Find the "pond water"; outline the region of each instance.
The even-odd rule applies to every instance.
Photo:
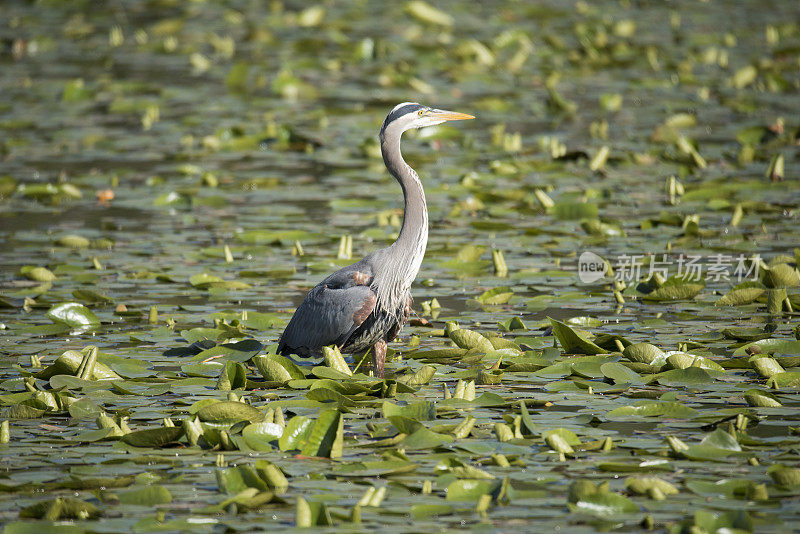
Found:
[[[307,502],[312,523],[348,528],[505,530],[522,529],[585,531],[689,528],[786,531],[798,528],[800,380],[799,206],[800,7],[795,2],[351,2],[131,1],[98,6],[91,2],[5,2],[0,34],[0,420],[10,420],[10,443],[0,445],[0,519],[8,532],[53,531],[224,531],[295,528]],[[405,134],[402,153],[423,179],[431,218],[428,250],[413,291],[416,317],[394,344],[388,370],[400,383],[394,396],[365,375],[330,384],[331,372],[305,366],[306,378],[281,385],[243,349],[199,349],[254,338],[267,355],[305,293],[329,272],[393,241],[402,220],[402,192],[381,161],[376,134],[388,110],[404,100],[474,114],[476,120]],[[229,389],[264,413],[321,421],[332,406],[341,421],[341,454],[245,439],[242,424],[212,429],[200,447],[190,445],[188,434],[139,447],[97,430],[101,413],[136,430],[181,427],[212,399],[228,400]],[[32,376],[64,353],[98,346],[98,360],[117,373],[114,381]],[[245,480],[237,470],[260,460],[272,461],[287,476],[288,490]],[[579,279],[579,257],[588,250],[609,263],[622,281]],[[627,347],[638,342],[691,353],[689,363],[638,360]],[[443,331],[447,322],[508,341],[487,351],[473,345]],[[78,498],[103,514],[63,524],[69,506],[57,498]],[[477,400],[447,401],[459,380],[476,380]],[[750,362],[744,348],[753,341],[778,369]],[[412,387],[402,382],[427,364],[436,372]],[[693,259],[699,280],[671,279]],[[477,422],[464,437],[453,427],[472,416]],[[372,488],[386,488],[382,502],[362,498]],[[352,255],[339,253],[344,236],[352,237]],[[390,422],[388,403],[408,408]],[[72,302],[75,316],[53,311]],[[38,504],[51,514],[19,510]],[[508,273],[492,258],[501,251]]]

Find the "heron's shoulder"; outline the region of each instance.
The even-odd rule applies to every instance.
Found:
[[[366,258],[355,263],[345,267],[333,273],[323,280],[318,286],[332,289],[349,287],[357,285],[366,286],[370,285],[374,276],[373,263]]]

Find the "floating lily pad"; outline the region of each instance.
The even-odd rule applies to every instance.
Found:
[[[603,518],[615,518],[622,514],[633,514],[639,512],[639,507],[632,501],[626,497],[612,492],[601,492],[588,495],[575,503],[569,503],[570,509],[574,512],[578,512],[596,516]]]
[[[447,501],[477,501],[482,495],[490,495],[499,489],[500,481],[478,480],[457,480],[451,483],[447,488]]]
[[[693,281],[685,278],[674,276],[666,280],[662,285],[650,292],[643,295],[642,298],[647,301],[670,301],[692,299],[702,291],[705,286],[704,281]]]
[[[608,352],[587,339],[562,322],[549,318],[553,328],[553,334],[558,340],[565,352],[572,353],[579,353],[592,355],[595,354],[602,354]]]
[[[47,315],[53,322],[62,323],[75,328],[95,326],[99,325],[100,321],[94,313],[86,307],[78,303],[71,302],[55,306],[48,311]]]
[[[182,437],[184,432],[181,427],[159,427],[131,432],[122,436],[122,441],[127,444],[137,447],[161,447],[176,442]]]
[[[714,305],[721,306],[737,306],[749,304],[757,300],[766,290],[765,286],[759,282],[750,281],[739,284],[733,288],[727,293],[716,301]]]
[[[637,401],[633,406],[622,406],[614,409],[607,413],[605,417],[612,418],[624,418],[632,416],[647,417],[692,418],[697,416],[698,412],[694,409],[676,402],[654,401]]]
[[[309,418],[301,416],[296,416],[288,421],[282,435],[279,439],[279,444],[280,450],[284,451],[298,449],[303,447],[314,425],[314,421]]]
[[[55,499],[37,503],[20,510],[19,517],[29,519],[47,519],[51,521],[60,520],[77,520],[96,519],[102,515],[102,511],[92,503],[81,500],[68,497],[60,497]]]
[[[172,496],[168,489],[159,485],[153,485],[138,489],[130,490],[118,493],[119,503],[126,504],[130,504],[142,506],[152,506],[164,504],[169,504],[172,500]]]
[[[489,305],[506,304],[514,294],[509,288],[497,287],[483,293],[476,298],[480,303]]]
[[[253,358],[254,363],[264,378],[270,381],[281,382],[287,382],[290,380],[298,380],[306,377],[296,364],[287,358],[274,354],[268,354],[259,356]]]
[[[208,405],[195,412],[201,421],[220,424],[233,424],[238,422],[245,421],[252,423],[258,423],[264,420],[264,413],[256,408],[242,402],[222,401]]]

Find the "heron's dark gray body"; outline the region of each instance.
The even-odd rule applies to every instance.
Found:
[[[404,103],[395,107],[387,117],[380,131],[380,139],[383,158],[388,170],[400,182],[405,198],[403,225],[397,240],[389,247],[375,251],[361,260],[330,275],[311,290],[297,309],[280,339],[278,349],[279,354],[296,354],[302,356],[319,356],[324,346],[335,345],[344,353],[358,353],[373,348],[373,362],[378,376],[382,376],[386,343],[394,339],[407,320],[411,309],[410,287],[419,270],[427,243],[428,229],[427,209],[422,185],[417,173],[406,164],[400,152],[400,137],[405,130],[439,123],[449,120],[472,118],[468,115],[431,109],[416,103]]]
[[[395,338],[407,320],[410,310],[410,290],[400,295],[402,301],[393,308],[378,305],[377,291],[371,287],[375,280],[374,271],[371,264],[376,256],[381,257],[382,250],[369,255],[365,258],[330,275],[308,293],[282,335],[278,349],[279,353],[292,353],[302,356],[320,356],[322,347],[335,344],[345,353],[364,352],[381,340],[389,342]]]

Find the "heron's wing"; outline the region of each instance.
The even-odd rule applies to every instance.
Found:
[[[303,355],[317,352],[325,345],[342,345],[372,312],[377,301],[377,297],[368,284],[372,279],[364,273],[354,271],[339,271],[312,289],[295,312],[281,337],[278,350],[282,353],[291,352]]]
[[[369,286],[372,281],[372,277],[371,270],[365,265],[361,267],[360,263],[342,269],[331,274],[320,284],[333,289],[344,289],[356,286]]]

